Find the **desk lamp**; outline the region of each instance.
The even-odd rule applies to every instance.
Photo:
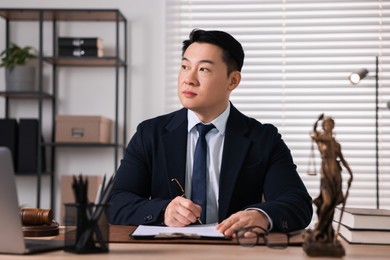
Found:
[[[378,119],[379,103],[379,96],[378,92],[379,87],[378,82],[378,56],[376,56],[376,58],[375,75],[373,76],[375,79],[375,134],[375,144],[376,144],[375,148],[376,170],[376,205],[379,210],[379,129]],[[364,68],[352,73],[349,78],[350,82],[355,85],[357,84],[369,74],[368,70]],[[390,104],[387,105],[390,106]]]

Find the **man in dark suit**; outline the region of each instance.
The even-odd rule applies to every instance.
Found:
[[[274,126],[261,123],[242,114],[229,101],[231,92],[240,84],[244,55],[241,44],[229,34],[219,31],[194,30],[183,44],[182,61],[178,79],[178,95],[183,107],[178,111],[142,122],[126,148],[125,154],[117,173],[114,187],[110,198],[109,219],[111,224],[132,225],[148,224],[152,225],[183,226],[198,222],[202,212],[206,212],[206,223],[218,223],[217,229],[227,236],[232,236],[238,228],[256,225],[264,228],[286,232],[304,228],[310,223],[312,215],[312,200],[298,174],[289,149]],[[198,138],[197,123],[212,124],[214,128],[205,136],[208,148],[207,157],[207,203],[204,209],[190,199],[197,188],[191,187],[195,146]],[[182,186],[183,190],[177,187]]]

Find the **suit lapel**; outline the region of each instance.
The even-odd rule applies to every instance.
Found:
[[[248,149],[250,145],[250,140],[245,136],[249,130],[242,114],[232,105],[230,114],[227,123],[225,137],[222,163],[221,168],[219,190],[219,222],[228,217],[229,206],[232,199],[235,184],[246,155]]]
[[[186,157],[187,149],[187,109],[182,109],[177,113],[167,125],[166,128],[167,132],[162,137],[164,155],[166,166],[166,171],[170,182],[175,177],[184,188],[185,186]],[[173,189],[173,194],[179,195],[177,188]],[[174,184],[171,185],[174,187]]]

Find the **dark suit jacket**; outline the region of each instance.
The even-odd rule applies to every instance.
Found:
[[[232,105],[226,128],[220,177],[219,192],[219,222],[238,211],[252,207],[264,210],[272,218],[275,230],[290,231],[304,228],[310,223],[312,215],[312,201],[303,183],[298,175],[289,150],[274,126],[267,124],[262,124],[257,121],[242,114]],[[171,179],[176,177],[183,186],[185,182],[185,176],[187,137],[187,108],[175,112],[142,122],[126,148],[125,154],[117,173],[114,187],[110,198],[109,219],[111,224],[133,225],[148,224],[158,225],[163,223],[163,210],[170,201],[177,196],[181,195]]]

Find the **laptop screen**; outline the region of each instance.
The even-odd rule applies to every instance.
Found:
[[[60,250],[64,248],[64,241],[56,240],[39,240],[35,239],[31,240],[25,240],[23,232],[21,218],[19,212],[19,208],[13,163],[11,154],[8,148],[4,147],[0,147],[0,207],[1,211],[0,230],[0,253],[13,254],[28,254],[44,252],[56,250]]]
[[[25,250],[21,219],[19,215],[19,206],[16,187],[14,171],[11,154],[8,148],[4,147],[0,147],[0,206],[1,210],[0,233],[0,253],[23,253]]]

